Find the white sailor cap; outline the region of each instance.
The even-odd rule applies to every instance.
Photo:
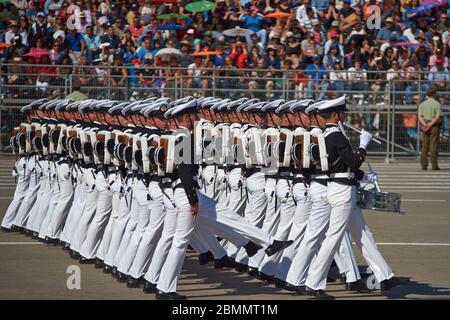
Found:
[[[288,101],[279,106],[275,111],[275,113],[280,114],[284,114],[290,112],[290,110],[291,106],[298,102],[298,100],[292,100]]]
[[[118,101],[110,100],[100,100],[95,104],[95,108],[98,110],[104,111],[108,111],[111,107],[118,103]]]
[[[222,107],[227,105],[231,100],[232,99],[226,98],[228,99],[224,99],[216,103],[210,107],[211,112],[212,111],[217,110],[221,110]]]
[[[96,100],[92,99],[88,99],[90,100],[85,100],[81,103],[78,106],[78,111],[82,113],[85,111],[91,111],[93,110],[93,106]]]
[[[197,101],[195,99],[183,104],[179,104],[173,107],[165,112],[164,115],[165,118],[170,118],[181,115],[185,113],[193,112],[197,112],[198,108],[197,105]]]
[[[32,110],[37,108],[43,104],[44,104],[48,102],[48,100],[47,98],[43,98],[38,100],[37,100],[21,108],[20,111],[24,113],[29,112]]]
[[[318,113],[319,109],[320,106],[327,103],[329,101],[327,100],[323,100],[312,104],[305,109],[305,114],[309,115],[316,114]]]
[[[143,103],[148,103],[156,101],[158,98],[159,97],[154,96],[152,97],[150,97],[141,101]]]
[[[261,101],[250,105],[244,108],[243,112],[260,113],[264,113],[264,111],[262,109],[262,108],[266,103],[265,101]]]
[[[74,109],[78,110],[78,106],[83,102],[83,100],[79,100],[77,101],[71,101],[71,103],[70,103],[66,106],[66,110],[69,111],[73,110]]]
[[[244,109],[250,105],[254,104],[259,102],[260,100],[256,98],[254,98],[247,101],[236,107],[235,111],[240,112],[244,111]]]
[[[122,115],[126,115],[131,112],[133,107],[140,105],[142,101],[137,101],[133,102],[123,107],[121,110]]]
[[[55,111],[64,111],[66,110],[68,105],[70,105],[73,101],[69,99],[63,99],[65,100],[61,100],[57,105],[56,104]]]
[[[111,114],[115,114],[120,113],[123,108],[130,104],[130,102],[122,102],[108,109],[108,113]]]
[[[244,97],[239,99],[238,100],[232,101],[226,105],[226,109],[229,111],[234,111],[236,108],[244,103],[250,99]]]
[[[191,101],[195,99],[194,97],[190,96],[186,96],[186,97],[176,100],[175,101],[174,105],[183,104],[184,104]]]
[[[148,106],[145,109],[141,110],[141,114],[142,114],[146,117],[152,116],[155,115],[163,115],[167,112],[169,108],[167,103],[162,101],[162,102],[155,103]]]
[[[61,99],[57,99],[53,100],[48,103],[45,103],[47,104],[41,106],[40,108],[40,110],[42,106],[44,106],[45,110],[50,110],[55,108],[57,104],[61,102]]]
[[[132,113],[141,113],[141,110],[147,107],[153,103],[141,103],[136,105],[135,105],[130,108],[132,109],[130,109]]]
[[[220,102],[222,99],[220,98],[212,97],[208,97],[201,100],[202,101],[197,101],[199,107],[204,108],[208,108],[212,106],[216,103]]]
[[[281,105],[285,102],[283,99],[278,99],[273,101],[272,101],[265,104],[261,109],[264,112],[273,112]]]
[[[346,111],[346,96],[344,95],[340,97],[335,99],[329,100],[327,100],[323,103],[319,105],[317,110],[316,113],[325,113],[337,111]]]
[[[313,99],[306,99],[298,101],[290,107],[290,111],[291,113],[300,112],[304,113],[306,109],[315,102]]]

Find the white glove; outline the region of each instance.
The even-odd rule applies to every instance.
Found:
[[[363,129],[362,130],[360,136],[360,143],[359,147],[365,149],[366,149],[369,144],[373,138],[371,134]]]
[[[366,177],[366,180],[370,183],[374,183],[378,181],[378,178],[376,173],[368,173]]]

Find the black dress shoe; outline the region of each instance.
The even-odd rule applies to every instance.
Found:
[[[112,267],[105,264],[104,263],[103,269],[103,273],[107,274],[112,273]]]
[[[18,226],[19,230],[20,233],[25,235],[27,230],[26,229],[22,227],[19,227]]]
[[[77,252],[71,249],[69,251],[70,257],[74,260],[80,260],[81,258],[80,254]]]
[[[115,278],[117,277],[119,272],[118,271],[116,266],[115,265],[112,269],[112,273],[111,271],[113,277]]]
[[[13,232],[20,232],[21,228],[15,225],[13,225],[10,230]]]
[[[372,291],[367,287],[363,281],[359,280],[358,281],[347,283],[346,284],[346,290],[349,291],[354,291],[360,293],[371,293]]]
[[[70,250],[70,243],[68,243],[66,242],[63,247],[63,250],[66,251]]]
[[[123,273],[122,273],[119,271],[117,271],[117,275],[116,278],[119,283],[126,283],[128,280],[128,276]]]
[[[271,256],[278,252],[283,250],[292,244],[293,242],[292,240],[284,241],[282,241],[274,240],[272,244],[264,250],[268,256]]]
[[[261,272],[258,272],[257,279],[258,279],[265,282],[270,283],[274,283],[275,281],[275,280],[274,276],[271,276]]]
[[[102,269],[104,265],[104,264],[103,260],[102,260],[98,258],[96,258],[95,261],[95,268],[98,269]]]
[[[248,270],[248,266],[244,264],[238,263],[237,262],[237,266],[235,268],[236,271],[242,273],[246,273]]]
[[[287,285],[288,284],[284,281],[275,277],[274,279],[274,283],[276,288],[285,289]]]
[[[205,265],[212,261],[214,261],[214,257],[211,252],[208,251],[200,254],[199,254],[198,258],[200,266],[201,265]],[[211,260],[211,256],[212,256],[212,260]]]
[[[307,287],[306,288],[306,294],[314,297],[320,300],[334,300],[335,298],[324,291],[322,290],[314,290]]]
[[[11,228],[0,227],[1,231],[6,232],[13,232],[15,231],[11,229],[13,228],[9,229]]]
[[[251,257],[255,255],[262,247],[251,241],[249,241],[244,247],[248,256]]]
[[[387,291],[393,288],[406,283],[406,281],[402,281],[396,277],[392,277],[392,278],[385,280],[383,280],[380,284],[380,288],[382,292]]]
[[[150,282],[145,280],[143,290],[144,293],[155,293],[159,290],[156,289],[156,284],[154,284]]]
[[[291,285],[293,284],[288,284],[288,287],[286,289],[293,292],[294,295],[307,295],[306,287],[303,285],[299,286]]]
[[[230,268],[236,268],[237,264],[234,260],[227,255],[226,255],[220,259],[218,259],[214,260],[214,267],[215,269]]]
[[[31,237],[32,239],[37,240],[38,238],[38,233],[37,232],[33,232],[32,236]]]
[[[259,273],[258,268],[250,267],[248,267],[247,275],[248,274],[250,276],[256,277],[258,274]]]
[[[59,240],[58,239],[54,239],[52,238],[46,237],[44,241],[45,244],[56,246],[59,244]]]
[[[159,300],[186,300],[186,296],[181,295],[175,292],[167,293],[163,292],[158,290],[156,293],[156,299]]]
[[[89,259],[82,257],[79,259],[79,263],[82,264],[95,264],[96,260],[97,259]]]
[[[130,276],[129,275],[127,282],[127,287],[130,288],[139,288],[142,282],[141,279],[137,279]]]

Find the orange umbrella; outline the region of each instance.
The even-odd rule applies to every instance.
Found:
[[[264,16],[264,18],[273,18],[278,19],[287,18],[291,16],[291,15],[292,14],[279,11],[278,11],[271,13]]]
[[[214,55],[222,54],[222,52],[216,51],[199,51],[201,52],[196,52],[190,55],[193,56],[201,56],[199,57]]]
[[[0,50],[4,49],[11,46],[13,45],[4,42],[0,42]]]

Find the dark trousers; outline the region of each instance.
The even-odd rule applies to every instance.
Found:
[[[423,143],[421,153],[421,164],[423,169],[426,169],[428,165],[428,154],[430,151],[431,159],[432,169],[438,169],[438,157],[439,139],[440,129],[439,125],[435,125],[427,132],[423,132]]]

